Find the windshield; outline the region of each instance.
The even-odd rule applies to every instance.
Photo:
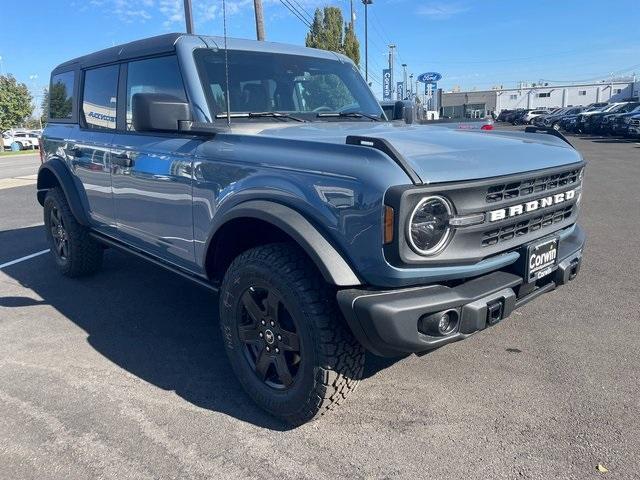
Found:
[[[345,120],[371,120],[367,115],[382,120],[383,112],[355,66],[350,63],[312,57],[273,53],[228,50],[228,61],[230,109],[232,115],[254,113],[275,112],[287,114],[310,121]],[[206,49],[197,49],[194,54],[202,84],[215,117],[226,116],[225,52]],[[280,121],[286,117],[276,116],[246,116],[247,120],[257,118],[261,120]],[[360,113],[362,117],[318,115],[327,113],[344,114]]]
[[[620,109],[619,110],[620,113],[625,113],[634,111],[638,106],[640,104],[637,102],[633,102],[626,104]]]

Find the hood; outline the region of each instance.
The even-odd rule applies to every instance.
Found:
[[[295,125],[289,124],[245,124],[234,133],[242,133],[248,129],[254,135],[325,143],[346,144],[346,137],[350,135],[383,139],[393,146],[424,183],[436,183],[490,178],[555,167],[580,162],[582,156],[568,144],[556,137],[548,134],[471,130],[463,130],[434,125],[414,125],[366,122],[320,122]]]

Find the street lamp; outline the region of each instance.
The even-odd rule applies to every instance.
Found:
[[[368,84],[368,5],[373,4],[373,0],[361,0],[364,5],[365,13],[365,78]]]

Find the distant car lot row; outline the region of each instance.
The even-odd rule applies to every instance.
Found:
[[[566,131],[572,133],[579,133],[603,135],[613,135],[631,138],[640,138],[640,101],[636,100],[597,103],[584,106],[567,107],[548,110],[542,109],[528,109],[506,110],[501,111],[496,120],[516,125],[531,124],[540,127]]]
[[[9,130],[2,133],[2,144],[3,146],[2,151],[9,150],[13,150],[18,151],[20,150],[39,149],[39,141],[42,131],[40,130]]]

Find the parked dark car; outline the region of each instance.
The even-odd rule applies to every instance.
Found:
[[[633,138],[640,138],[640,115],[633,115],[632,117],[628,117],[625,121],[626,127],[624,131],[625,136]]]
[[[63,276],[78,277],[99,271],[105,247],[118,248],[218,293],[217,314],[211,305],[211,324],[218,324],[230,367],[249,396],[266,411],[295,425],[315,419],[343,402],[363,376],[366,350],[381,357],[420,354],[488,329],[520,307],[574,280],[581,266],[585,234],[577,222],[583,191],[584,159],[562,136],[531,132],[497,132],[389,122],[354,62],[342,54],[290,45],[176,33],[120,45],[61,64],[52,71],[50,89],[61,101],[50,103],[35,194],[43,209],[45,232],[53,261]],[[138,302],[138,289],[154,288],[155,277],[129,291],[113,283],[114,302]],[[548,315],[561,319],[570,301],[555,301]],[[179,283],[163,301],[169,304],[188,287]],[[556,329],[540,334],[544,341],[553,341]],[[188,309],[176,321],[189,323]],[[389,404],[387,415],[393,415],[398,406]],[[68,291],[67,301],[73,304],[75,292]]]
[[[625,122],[625,118],[631,117],[640,113],[640,102],[631,102],[625,112],[619,112],[606,115],[602,118],[600,127],[601,129],[601,133],[611,135],[624,135],[627,125]]]
[[[562,130],[573,133],[577,133],[579,124],[579,116],[586,113],[599,111],[599,110],[608,105],[606,102],[599,102],[590,104],[585,107],[578,107],[582,109],[580,112],[572,114],[565,114],[558,122],[559,129]]]
[[[581,133],[591,133],[591,117],[600,115],[601,114],[613,113],[617,109],[626,102],[616,102],[612,103],[608,103],[603,106],[595,108],[590,108],[581,113],[577,115],[576,132]]]
[[[560,123],[564,118],[577,115],[584,110],[584,107],[579,106],[577,107],[568,107],[562,108],[551,114],[545,116],[541,116],[534,119],[534,125],[542,127],[551,128],[558,130],[560,129]]]
[[[523,115],[526,111],[525,109],[515,109],[506,114],[504,118],[504,122],[509,123],[513,123],[516,117]]]
[[[514,125],[521,125],[526,123],[525,119],[526,115],[533,111],[532,109],[524,109],[516,114],[510,122]]]
[[[503,122],[505,122],[508,115],[514,112],[514,110],[508,109],[503,109],[499,114],[496,119],[496,121]]]
[[[587,133],[598,134],[608,133],[609,123],[612,115],[628,113],[636,108],[640,103],[640,102],[626,102],[628,103],[623,103],[613,108],[607,112],[603,112],[590,116],[587,123],[585,125]]]

